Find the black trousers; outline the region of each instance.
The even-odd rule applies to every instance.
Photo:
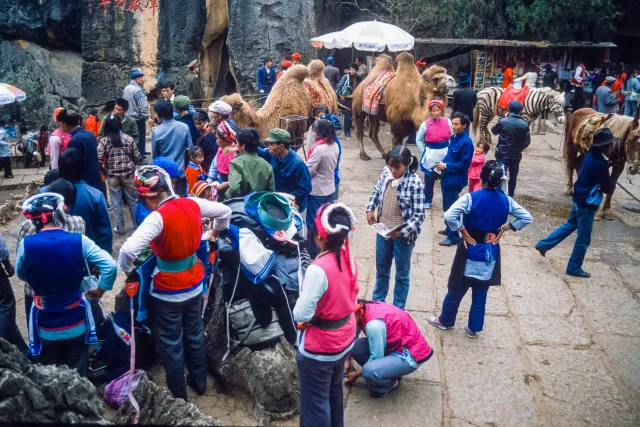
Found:
[[[0,165],[4,170],[4,177],[7,178],[13,177],[12,170],[11,160],[11,156],[6,156],[8,157],[0,157]]]
[[[87,377],[88,369],[89,345],[85,343],[86,334],[73,338],[64,340],[42,340],[42,346],[40,355],[35,358],[35,362],[44,365],[67,365],[69,368],[77,370],[80,376]]]
[[[0,270],[0,337],[6,340],[17,347],[20,351],[26,354],[27,346],[16,323],[16,303],[13,291],[8,277]]]
[[[149,153],[146,152],[146,119],[141,119],[139,120],[135,120],[138,128],[139,138],[137,146],[141,157],[141,162],[144,163],[145,161],[145,155]]]
[[[574,86],[575,91],[574,93],[574,97],[572,101],[572,108],[573,112],[574,112],[583,107],[584,103],[584,92],[583,87]]]
[[[517,178],[519,170],[520,159],[502,159],[497,161],[503,165],[508,175],[508,196],[514,197],[517,182]],[[498,188],[501,190],[502,187]]]
[[[204,328],[202,320],[202,312],[203,298],[200,294],[195,297],[181,302],[170,302],[152,297],[152,303],[154,323],[154,332],[158,340],[166,376],[167,386],[175,397],[187,400],[187,394],[184,373],[185,355],[186,353],[186,364],[189,372],[190,384],[198,394],[202,394],[206,390],[207,374],[207,366],[204,339]]]
[[[41,160],[39,164],[40,167],[45,167],[46,157],[45,147],[39,147],[38,149],[40,153],[41,157]]]
[[[179,177],[181,178],[177,178],[176,182],[173,187],[176,194],[177,195],[181,197],[186,197],[187,195],[187,182],[186,177]]]

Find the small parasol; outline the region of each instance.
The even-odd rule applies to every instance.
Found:
[[[25,100],[26,96],[25,92],[9,84],[4,83],[0,83],[0,105],[9,104],[15,102],[20,102]]]

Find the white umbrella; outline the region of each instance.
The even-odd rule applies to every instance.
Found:
[[[24,92],[14,86],[4,83],[0,83],[0,105],[12,103],[16,101],[20,102],[25,100],[26,96]]]
[[[364,51],[381,52],[387,49],[392,52],[409,50],[413,49],[414,43],[414,37],[400,28],[393,25],[375,21],[367,21],[354,24],[339,32],[335,33],[331,33],[312,40],[312,44],[316,47],[313,40],[327,40],[323,42],[324,47],[330,48],[329,44],[336,48],[347,48],[352,46],[359,50]]]
[[[342,48],[346,46],[336,45],[336,35],[341,32],[333,32],[311,39],[312,46],[317,49],[324,48],[330,49],[337,48]],[[349,45],[345,47],[350,47]]]

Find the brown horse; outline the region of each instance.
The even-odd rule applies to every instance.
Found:
[[[447,81],[446,69],[438,66],[433,66],[427,69],[422,75],[418,72],[413,55],[407,52],[401,52],[396,57],[397,68],[393,79],[385,86],[383,96],[384,106],[377,115],[369,115],[363,111],[363,93],[366,87],[374,80],[378,73],[384,70],[394,71],[392,57],[383,54],[376,58],[376,65],[366,79],[358,85],[353,94],[352,109],[356,130],[356,134],[360,147],[360,158],[364,160],[371,160],[364,150],[363,138],[365,117],[369,117],[369,135],[383,157],[386,153],[377,137],[381,122],[389,122],[391,129],[393,146],[400,145],[406,137],[419,127],[422,122],[428,117],[428,102],[435,98],[441,99],[446,107]]]
[[[615,114],[609,115],[601,114],[590,108],[583,108],[573,113],[569,118],[565,127],[565,133],[564,156],[567,174],[566,196],[572,194],[573,188],[573,170],[579,171],[587,149],[587,144],[591,141],[594,121],[600,123],[599,128],[610,128],[615,137],[622,138],[618,142],[608,145],[604,153],[609,160],[609,164],[612,168],[611,177],[614,190],[617,182],[624,169],[625,163],[629,163],[628,170],[629,174],[633,175],[638,174],[640,167],[640,125],[637,119]],[[613,219],[611,211],[611,204],[612,194],[608,194],[604,201],[602,218]],[[582,128],[588,125],[592,124],[585,133]]]

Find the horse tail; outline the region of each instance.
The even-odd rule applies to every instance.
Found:
[[[479,109],[477,103],[473,110],[472,133],[476,137],[479,124]]]

